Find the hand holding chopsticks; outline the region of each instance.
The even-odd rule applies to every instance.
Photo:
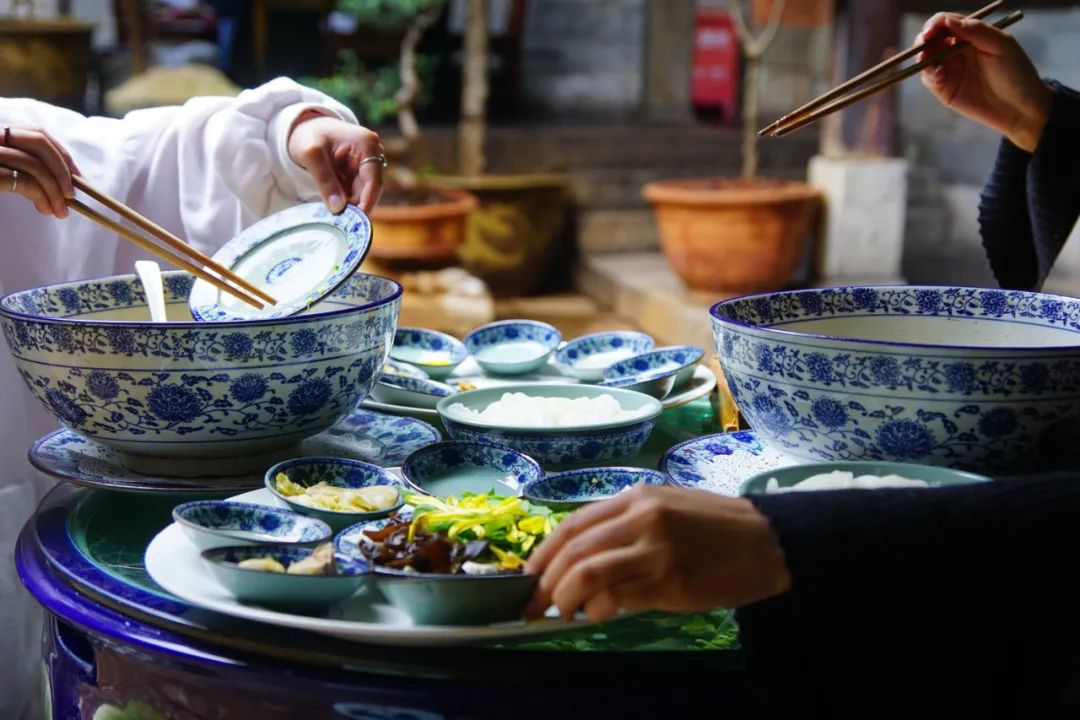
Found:
[[[82,191],[132,223],[142,228],[156,238],[187,256],[187,258],[163,248],[115,221],[108,218],[76,199],[67,200],[70,208],[96,222],[143,249],[178,267],[187,271],[231,295],[254,307],[262,309],[265,303],[276,304],[275,299],[189,245],[182,240],[125,205],[94,188],[79,176],[74,175],[72,179],[76,188]],[[226,281],[234,283],[237,287],[230,286]]]
[[[759,131],[759,135],[782,136],[879,92],[921,72],[928,67],[942,63],[970,46],[967,41],[957,38],[953,44],[941,47],[940,38],[934,38],[906,50],[853,78],[827,93],[786,115]],[[938,48],[934,54],[902,70],[886,75],[889,70],[900,66],[905,61],[921,53],[925,53]],[[1003,4],[1001,0],[997,0],[967,17],[972,20],[981,19],[996,10]],[[993,25],[1002,30],[1023,18],[1022,11],[1015,11]],[[855,90],[859,85],[884,74],[881,78],[861,89]]]

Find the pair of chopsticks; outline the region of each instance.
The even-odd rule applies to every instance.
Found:
[[[937,46],[945,39],[940,37],[928,42],[912,47],[888,59],[775,121],[758,132],[759,136],[779,137],[787,134],[913,76],[930,66],[935,65],[960,52],[968,46],[968,42],[957,39],[954,44],[916,64],[880,79],[864,88],[845,96],[848,91],[865,82],[880,75],[933,46]],[[1002,6],[1004,0],[997,0],[967,16],[968,19],[982,19]],[[1023,11],[1016,10],[994,24],[999,30],[1008,27],[1023,19]]]
[[[190,260],[159,246],[117,222],[106,217],[76,198],[66,201],[70,208],[165,261],[187,271],[251,306],[262,309],[265,302],[275,306],[277,300],[250,283],[127,206],[96,189],[79,176],[73,176],[74,186],[133,224],[138,226],[156,238],[187,256]],[[238,287],[230,286],[226,281],[233,283]]]

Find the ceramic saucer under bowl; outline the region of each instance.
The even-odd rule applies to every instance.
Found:
[[[673,485],[704,490],[733,497],[738,496],[743,482],[763,472],[805,463],[806,461],[791,457],[765,443],[754,431],[745,430],[735,432],[704,436],[683,442],[669,449],[663,456],[659,468]]]

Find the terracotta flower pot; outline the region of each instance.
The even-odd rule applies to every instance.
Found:
[[[476,196],[462,190],[437,187],[423,187],[413,191],[387,190],[372,214],[373,241],[369,254],[373,259],[391,261],[419,261],[427,263],[448,262],[454,261],[465,238],[466,218],[478,205]]]
[[[802,182],[756,179],[751,181],[712,179],[662,181],[646,184],[643,195],[652,204],[659,228],[662,248],[672,267],[691,289],[711,292],[748,293],[781,289],[791,278],[802,255],[803,243],[818,215],[822,197],[818,190]]]
[[[531,295],[540,290],[549,278],[556,260],[564,255],[562,241],[564,237],[568,212],[566,181],[561,175],[529,175],[441,176],[432,179],[437,185],[466,189],[478,198],[479,206],[467,222],[467,237],[459,255],[465,268],[485,281],[496,296]]]

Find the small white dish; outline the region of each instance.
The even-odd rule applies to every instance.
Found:
[[[356,207],[348,206],[338,215],[333,214],[320,202],[297,206],[271,216],[247,228],[214,255],[214,260],[276,299],[278,303],[258,309],[200,279],[195,280],[188,303],[194,320],[206,322],[284,318],[304,312],[334,293],[359,267],[370,247],[371,227],[367,216]]]

